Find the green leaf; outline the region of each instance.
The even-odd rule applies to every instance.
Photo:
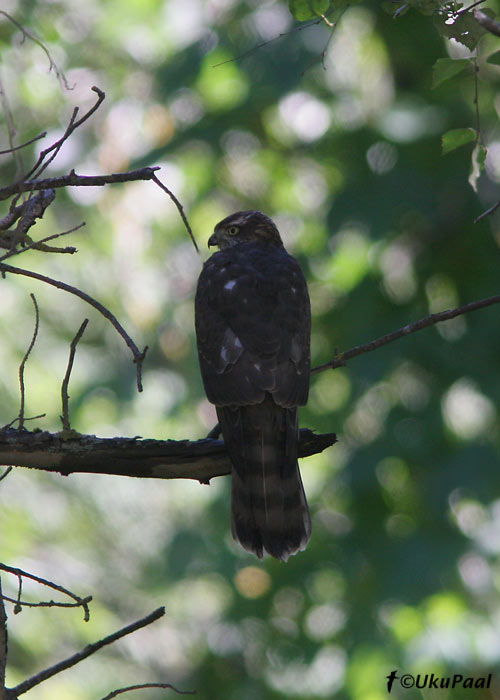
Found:
[[[442,83],[451,78],[457,75],[470,65],[469,59],[461,59],[441,58],[434,63],[432,77],[432,88],[435,88]]]
[[[500,50],[495,52],[488,57],[486,62],[490,64],[496,65],[500,65]]]
[[[476,140],[477,133],[475,129],[471,128],[463,128],[461,129],[456,129],[450,130],[442,135],[442,153],[445,154],[450,152],[461,146]]]
[[[471,161],[471,170],[469,176],[468,181],[472,188],[477,192],[477,182],[481,173],[484,169],[486,160],[487,150],[485,146],[479,143],[473,149]]]
[[[434,16],[434,23],[440,34],[448,39],[452,38],[461,43],[471,50],[474,50],[479,40],[486,30],[477,22],[471,14],[467,13],[461,15],[453,21],[450,21],[450,16],[445,13],[436,13]]]
[[[332,4],[330,0],[289,0],[289,9],[294,18],[300,21],[304,21],[316,18],[326,13]]]

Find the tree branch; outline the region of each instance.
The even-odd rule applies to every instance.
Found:
[[[8,696],[16,697],[30,690],[37,685],[59,673],[75,665],[96,652],[105,646],[110,644],[154,622],[165,614],[165,607],[160,607],[152,613],[137,621],[98,641],[88,645],[79,652],[48,668],[42,671],[16,686],[8,690]]]
[[[7,617],[3,600],[1,578],[0,579],[0,700],[6,700],[5,685],[5,678],[8,648],[7,625]]]
[[[62,410],[62,414],[61,419],[64,431],[70,431],[69,408],[69,402],[68,387],[76,350],[76,346],[81,338],[88,324],[88,319],[84,319],[83,323],[81,324],[80,328],[70,344],[70,351],[66,373],[61,386]]]
[[[154,178],[155,172],[160,166],[149,167],[149,166],[132,171],[98,176],[85,176],[76,174],[74,168],[67,175],[41,179],[27,180],[9,185],[0,189],[0,201],[7,199],[13,195],[22,192],[27,192],[72,186],[104,186],[102,185],[142,180],[150,180]]]
[[[35,310],[35,325],[31,341],[19,367],[20,400],[20,407],[18,417],[19,425],[19,429],[23,429],[24,425],[25,392],[24,379],[24,368],[36,340],[38,334],[39,322],[39,312],[37,303],[34,294],[29,294],[33,302]]]
[[[120,694],[137,690],[141,689],[154,688],[170,689],[179,694],[196,694],[196,691],[182,691],[176,688],[172,685],[167,683],[144,683],[125,687],[114,690],[103,698],[100,700],[111,700],[116,697]]]
[[[134,342],[126,332],[113,314],[102,304],[84,292],[68,284],[35,272],[11,266],[4,263],[0,263],[0,273],[4,274],[8,272],[29,277],[46,283],[59,289],[61,289],[77,296],[98,310],[104,317],[108,319],[122,337],[132,353],[136,364],[137,380],[138,392],[142,391],[142,364],[145,358],[148,347],[146,346],[142,352],[138,348]]]
[[[466,313],[481,309],[494,304],[500,303],[500,295],[496,295],[491,297],[476,301],[454,309],[432,314],[395,331],[363,345],[357,346],[345,352],[335,356],[332,360],[328,362],[316,367],[311,370],[311,375],[330,369],[334,369],[345,365],[352,358],[365,353],[373,351],[389,343],[423,329]]]
[[[211,478],[231,473],[231,466],[223,441],[206,438],[192,442],[188,440],[177,441],[171,440],[166,441],[135,438],[100,438],[90,435],[82,435],[69,438],[62,433],[54,434],[47,432],[30,432],[7,428],[0,432],[0,464],[29,467],[68,475],[72,473],[96,473],[144,478],[159,478],[163,479],[186,478],[208,483]],[[301,429],[299,444],[299,457],[305,457],[322,451],[336,442],[335,434],[314,434],[311,430]]]

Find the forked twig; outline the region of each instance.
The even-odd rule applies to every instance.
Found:
[[[75,287],[63,282],[38,273],[9,265],[4,263],[0,263],[0,273],[4,274],[8,272],[32,278],[43,282],[77,296],[96,309],[106,318],[107,318],[124,340],[126,344],[132,352],[136,366],[137,382],[138,391],[142,392],[142,365],[148,349],[147,345],[142,352],[141,352],[135,343],[126,332],[114,315],[102,304],[89,295]]]
[[[142,689],[153,688],[157,688],[170,689],[179,694],[196,694],[196,691],[182,691],[176,688],[172,685],[167,683],[144,683],[121,688],[114,690],[100,700],[111,700],[116,697],[120,694],[137,690]]]
[[[81,606],[84,611],[84,620],[87,621],[90,619],[90,614],[88,604],[92,599],[92,597],[81,598],[71,591],[60,585],[53,582],[30,573],[18,568],[12,567],[0,562],[0,569],[16,576],[21,583],[22,578],[27,578],[59,592],[73,599],[75,604],[59,603],[52,601],[48,603],[26,603],[19,600],[20,596],[21,586],[19,588],[18,600],[13,600],[4,596],[4,598],[21,605],[33,606],[68,607]]]
[[[58,663],[42,671],[9,690],[12,695],[16,697],[30,690],[37,685],[59,673],[75,665],[96,652],[105,646],[154,622],[165,614],[165,607],[160,607],[152,613],[137,621],[98,641],[88,645],[80,651]]]

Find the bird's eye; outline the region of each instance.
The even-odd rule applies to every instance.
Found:
[[[237,234],[239,230],[239,227],[235,226],[231,226],[229,227],[228,227],[227,231],[229,235],[233,236]]]

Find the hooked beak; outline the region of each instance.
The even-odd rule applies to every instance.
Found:
[[[208,247],[215,246],[219,245],[218,244],[218,234],[217,229],[210,237],[208,240]]]

